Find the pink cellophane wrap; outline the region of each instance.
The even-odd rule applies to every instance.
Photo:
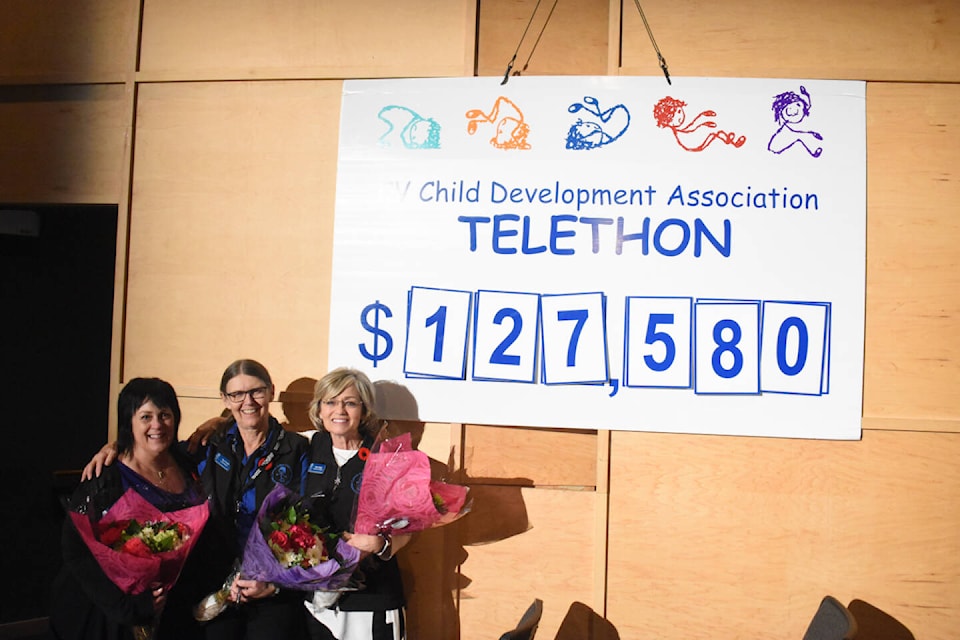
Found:
[[[187,557],[197,541],[209,517],[209,508],[207,502],[180,510],[169,512],[160,511],[131,487],[121,497],[98,521],[105,525],[120,520],[134,519],[140,522],[153,521],[177,522],[185,526],[187,533],[182,545],[178,549],[153,555],[145,558],[112,549],[98,540],[88,515],[71,512],[70,516],[78,532],[108,578],[124,592],[130,594],[139,594],[155,584],[160,584],[168,591],[176,581]]]
[[[364,534],[376,534],[382,532],[413,533],[451,522],[466,513],[467,487],[431,480],[430,460],[425,454],[412,448],[410,434],[405,434],[382,441],[376,451],[370,454],[365,466],[357,505],[354,532]],[[438,495],[443,501],[445,509],[443,514],[435,505],[432,494]]]

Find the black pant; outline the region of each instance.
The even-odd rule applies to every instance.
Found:
[[[307,640],[305,617],[308,615],[303,605],[303,593],[285,590],[275,598],[270,598],[257,602],[247,602],[235,607],[231,606],[207,624],[205,631],[207,640]]]

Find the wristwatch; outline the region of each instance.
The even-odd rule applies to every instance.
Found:
[[[384,543],[383,547],[376,555],[384,560],[388,560],[391,556],[391,537],[387,534],[378,534],[383,539]]]

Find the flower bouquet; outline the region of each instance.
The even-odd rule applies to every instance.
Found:
[[[337,592],[354,588],[350,580],[360,557],[360,551],[351,546],[337,534],[311,521],[309,512],[302,498],[278,483],[264,499],[258,512],[256,523],[251,529],[237,570],[228,577],[220,591],[206,597],[195,610],[197,620],[211,620],[227,606],[230,587],[235,577],[240,576],[296,590]]]
[[[77,531],[107,577],[126,594],[136,594],[161,586],[166,592],[174,585],[209,516],[209,509],[206,502],[176,511],[161,512],[131,487],[97,521],[94,514],[85,513],[86,504],[70,512],[70,517]],[[138,637],[150,637],[150,627],[139,627],[134,631]]]
[[[409,432],[382,441],[369,456],[365,465],[356,510],[354,529],[355,533],[372,534],[400,532],[412,533],[449,523],[469,513],[468,487],[432,480],[429,459],[424,453],[413,449]]]

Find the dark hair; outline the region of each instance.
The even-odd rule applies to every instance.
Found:
[[[174,437],[181,421],[181,411],[175,390],[169,383],[158,378],[133,378],[122,389],[118,398],[118,418],[117,451],[120,455],[131,450],[133,445],[132,421],[135,414],[146,402],[150,401],[160,409],[167,409],[173,412],[174,418]]]
[[[257,361],[250,359],[239,359],[230,364],[224,372],[221,379],[220,388],[220,393],[226,393],[226,386],[230,380],[239,375],[249,375],[257,378],[263,381],[268,387],[272,387],[273,385],[270,375],[265,367]]]

